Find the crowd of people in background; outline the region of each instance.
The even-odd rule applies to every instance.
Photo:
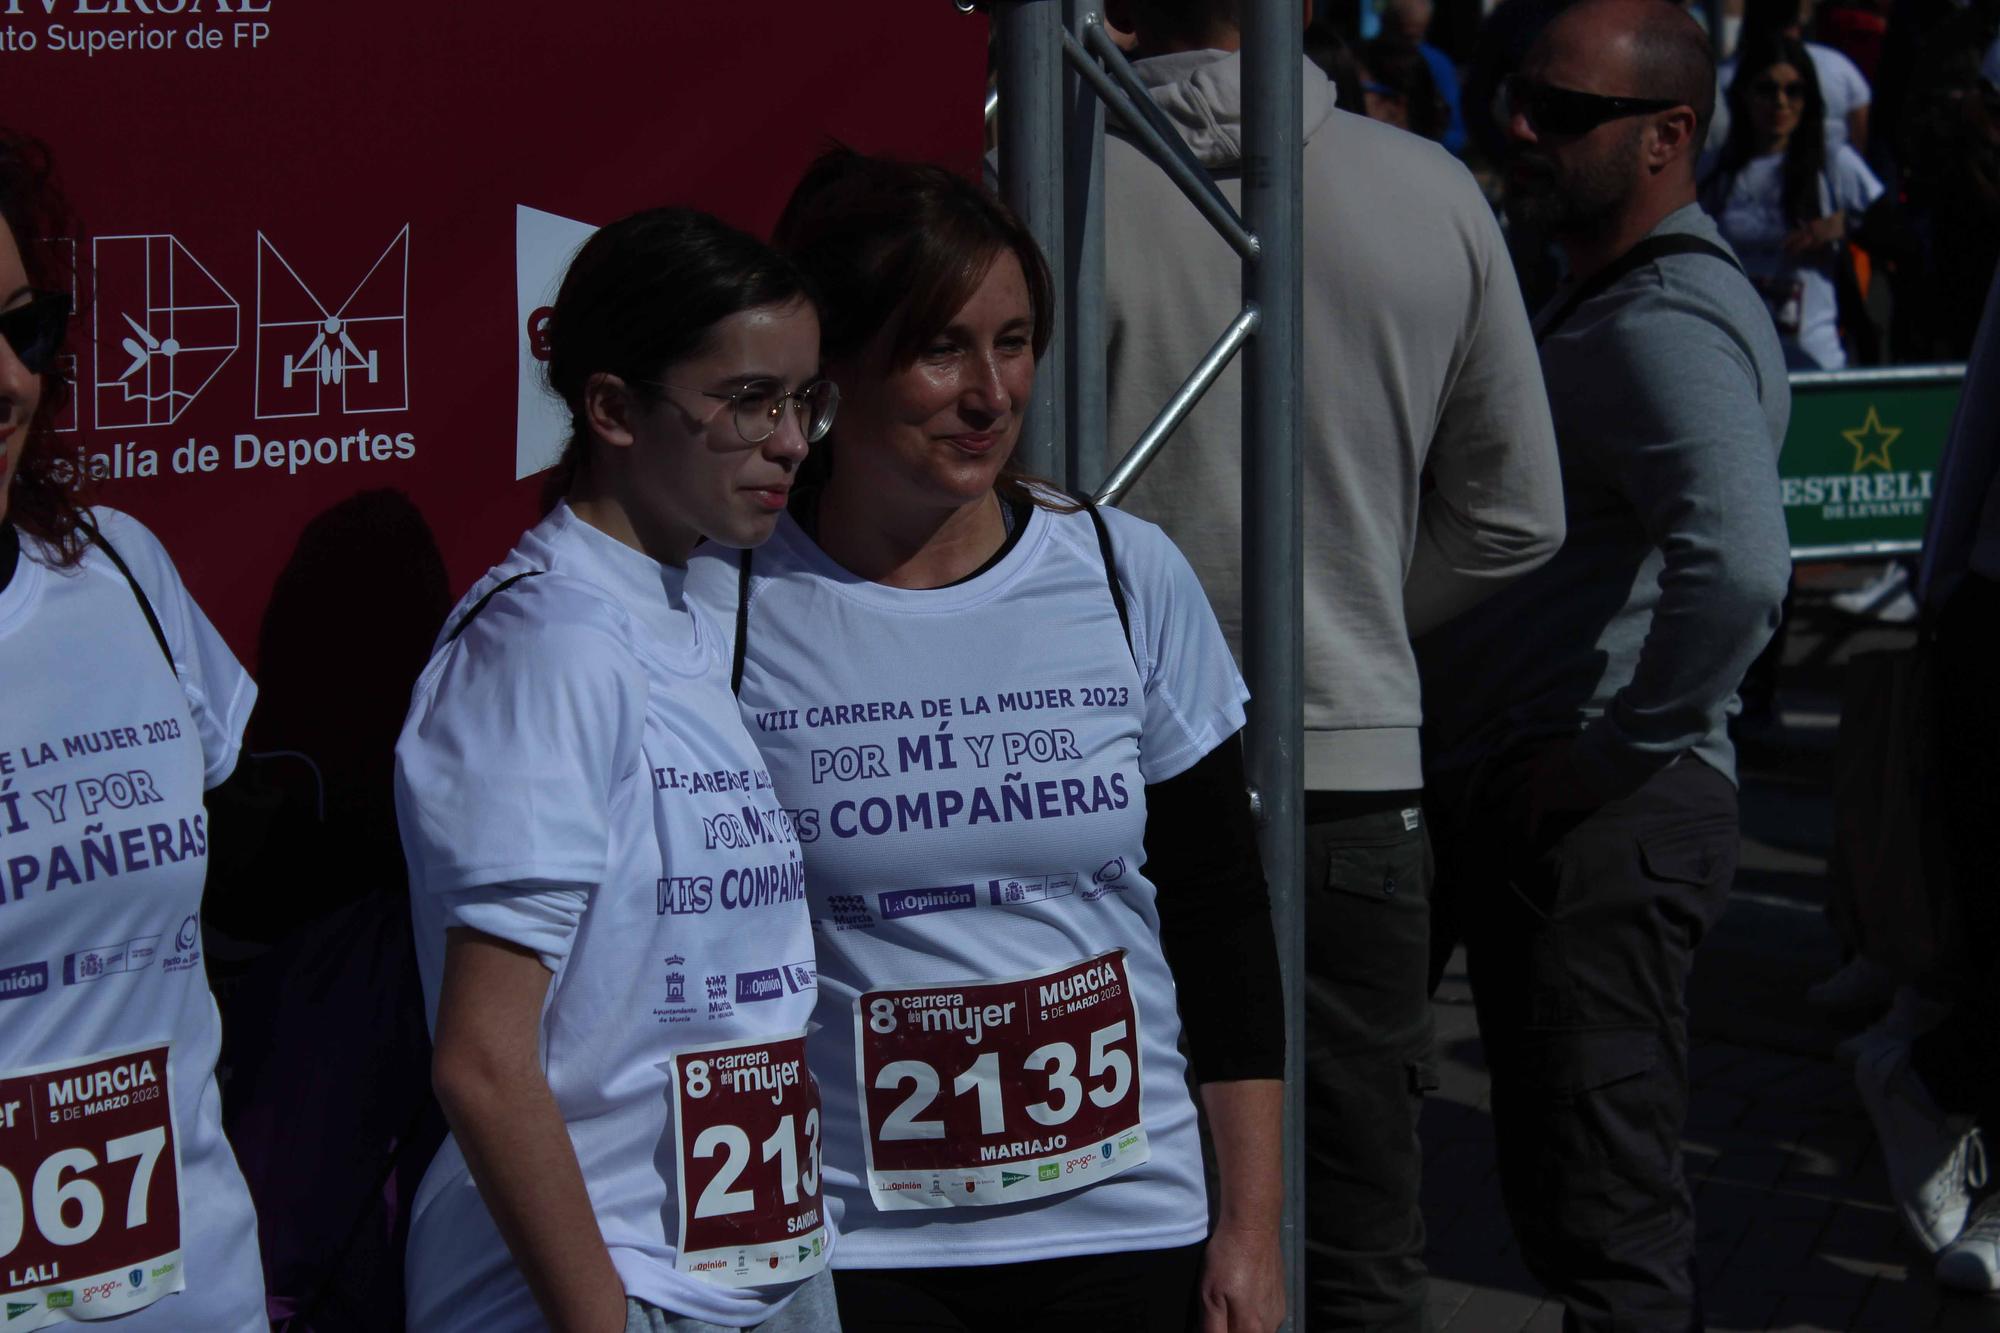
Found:
[[[1703,202],[1744,257],[1786,335],[1788,360],[1799,369],[1964,361],[1969,353],[1989,275],[2000,252],[2000,18],[1990,0],[1831,0],[1728,0],[1711,41],[1718,59],[1718,103],[1700,162]],[[1430,0],[1318,4],[1306,50],[1334,80],[1343,107],[1412,130],[1466,159],[1509,224],[1510,246],[1532,307],[1558,278],[1543,238],[1513,217],[1500,171],[1506,148],[1491,116],[1493,95],[1525,51],[1520,41],[1563,6],[1563,0],[1505,0],[1483,7],[1473,0],[1434,13]],[[1706,28],[1711,12],[1696,1],[1688,13]],[[1778,63],[1790,64],[1793,74],[1771,78]]]

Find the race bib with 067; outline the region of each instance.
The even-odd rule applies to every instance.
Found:
[[[987,1206],[1067,1192],[1112,1177],[1149,1159],[1141,1108],[1139,1031],[1122,949],[1051,971],[1012,979],[868,991],[857,1003],[857,1053],[871,1196],[881,1209]]]
[[[126,1313],[184,1289],[178,1162],[168,1081],[168,1047],[161,1046],[0,1073],[0,1329],[15,1333],[69,1320],[93,1320]]]
[[[702,1280],[725,1287],[762,1286],[804,1280],[826,1267],[828,1242],[820,1193],[821,1117],[818,1088],[806,1066],[804,1033],[789,1037],[717,1043],[681,1051],[671,1061],[682,1219],[676,1267]]]

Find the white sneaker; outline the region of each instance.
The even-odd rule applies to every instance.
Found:
[[[1949,1115],[1939,1108],[1910,1064],[1907,1045],[1880,1046],[1865,1053],[1855,1067],[1857,1086],[1874,1123],[1885,1162],[1892,1196],[1918,1241],[1934,1254],[1954,1240],[1964,1228],[1972,1191],[1985,1183],[1984,1144],[1971,1118]]]
[[[1830,1013],[1843,1013],[1874,1008],[1889,1002],[1897,987],[1897,979],[1889,969],[1864,954],[1857,954],[1842,967],[1807,990],[1806,999],[1813,1008]]]
[[[1898,987],[1892,1006],[1876,1023],[1842,1040],[1835,1049],[1841,1061],[1853,1065],[1870,1049],[1887,1045],[1906,1045],[1939,1025],[1953,1010],[1952,1002],[1930,999],[1909,985]]]
[[[1940,1254],[1935,1272],[1939,1285],[1958,1291],[1977,1293],[2000,1291],[2000,1193],[1988,1197],[1980,1203],[1962,1234]]]
[[[1910,586],[1908,571],[1902,563],[1892,561],[1885,565],[1878,576],[1863,586],[1833,594],[1828,603],[1836,610],[1850,616],[1893,624],[1906,624],[1917,620],[1918,607]]]

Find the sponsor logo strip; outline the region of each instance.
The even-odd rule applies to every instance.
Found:
[[[977,900],[973,884],[967,883],[916,889],[887,891],[878,895],[881,918],[896,919],[926,914],[975,907]]]
[[[1074,871],[1050,874],[989,880],[989,895],[991,903],[996,906],[1011,906],[1043,901],[1075,894],[1077,887],[1077,877]]]
[[[69,985],[98,980],[109,975],[142,970],[151,965],[157,952],[159,936],[154,935],[112,945],[90,948],[66,955],[63,966],[64,982]]]
[[[43,993],[48,988],[48,966],[44,961],[0,969],[0,1001],[23,998]]]

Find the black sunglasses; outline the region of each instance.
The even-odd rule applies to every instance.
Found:
[[[29,302],[0,313],[0,334],[29,373],[40,375],[48,370],[62,341],[66,323],[72,309],[68,294],[46,291],[32,291]]]
[[[1582,135],[1611,120],[1670,109],[1685,104],[1674,100],[1606,96],[1552,86],[1519,74],[1508,76],[1502,84],[1502,121],[1520,111],[1535,134]]]
[[[1750,90],[1753,95],[1765,100],[1776,101],[1781,97],[1786,101],[1803,102],[1808,94],[1804,80],[1781,82],[1765,76],[1750,84]]]

